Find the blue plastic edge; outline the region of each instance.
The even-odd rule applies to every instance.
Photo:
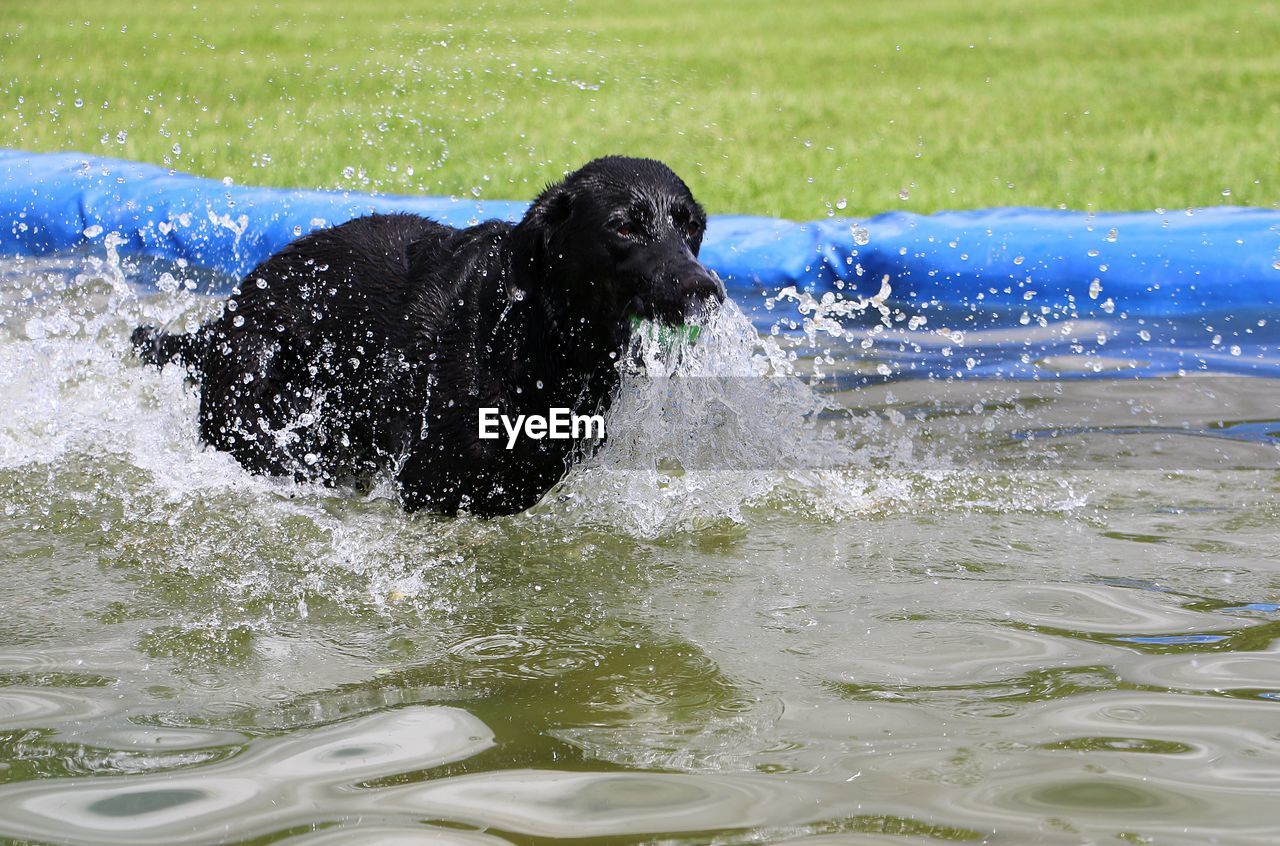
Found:
[[[1024,325],[1043,316],[1114,324],[1117,319],[1207,320],[1206,315],[1280,315],[1280,210],[1226,207],[1160,212],[1099,213],[1014,207],[920,215],[893,211],[862,220],[834,218],[808,222],[723,214],[710,219],[701,258],[722,277],[730,294],[763,325],[776,320],[782,311],[766,309],[765,299],[790,286],[814,295],[872,296],[888,281],[892,304],[909,312],[937,314],[969,330]],[[236,279],[300,234],[373,212],[413,211],[459,227],[490,218],[517,220],[527,206],[522,202],[248,187],[183,174],[159,166],[81,154],[0,150],[0,255],[45,255],[100,247],[113,232],[121,254],[184,261]],[[1206,336],[1201,363],[1221,354],[1227,370],[1234,369],[1225,342],[1211,344]],[[1258,359],[1271,371],[1280,366],[1268,346]]]

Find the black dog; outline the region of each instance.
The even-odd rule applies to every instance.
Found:
[[[706,216],[681,179],[659,161],[611,156],[593,161],[541,194],[517,225],[491,221],[460,230],[409,214],[373,215],[304,236],[253,270],[233,292],[222,315],[191,335],[174,335],[139,326],[132,344],[148,363],[182,362],[201,383],[200,434],[207,443],[230,453],[250,471],[332,483],[366,483],[382,470],[392,472],[405,508],[493,515],[514,513],[532,506],[559,480],[582,447],[581,441],[521,438],[515,444],[479,438],[478,411],[491,407],[510,417],[568,407],[575,415],[603,412],[619,380],[618,364],[630,341],[634,317],[679,324],[724,300],[723,287],[697,260]]]

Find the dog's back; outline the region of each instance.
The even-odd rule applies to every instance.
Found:
[[[133,332],[132,341],[143,360],[158,365],[176,361],[188,367],[201,384],[200,431],[205,442],[231,453],[250,470],[328,481],[356,481],[383,467],[402,446],[406,418],[421,412],[421,398],[410,356],[421,337],[422,310],[437,302],[442,312],[454,292],[425,297],[423,287],[434,278],[455,279],[446,273],[424,273],[422,267],[447,267],[464,232],[411,214],[372,215],[302,237],[251,271],[230,297],[223,314],[191,335],[169,334],[144,325]]]

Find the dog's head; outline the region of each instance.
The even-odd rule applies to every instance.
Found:
[[[614,320],[638,317],[678,324],[698,318],[724,300],[724,286],[697,259],[706,225],[706,215],[683,181],[667,166],[654,160],[612,156],[594,160],[544,191],[531,206],[520,226],[535,249],[534,261],[545,284],[562,290],[583,312]]]

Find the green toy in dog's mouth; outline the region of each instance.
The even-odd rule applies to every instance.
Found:
[[[643,319],[637,316],[632,316],[630,320],[633,331],[643,333],[648,337],[652,338],[668,350],[678,345],[683,344],[693,345],[700,334],[702,326],[694,324],[682,324],[672,325]]]

